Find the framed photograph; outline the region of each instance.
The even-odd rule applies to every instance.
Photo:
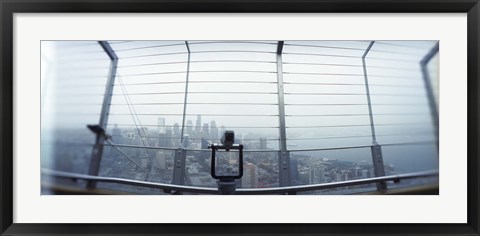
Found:
[[[238,1],[135,2],[131,1],[1,1],[2,35],[2,80],[1,235],[99,234],[124,234],[193,235],[197,234],[296,235],[369,235],[373,234],[438,235],[479,235],[478,176],[478,43],[479,1],[342,1],[338,2]]]

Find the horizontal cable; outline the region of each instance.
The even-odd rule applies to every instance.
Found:
[[[367,94],[365,93],[292,93],[286,92],[283,94],[288,95],[360,95],[364,96]]]
[[[143,93],[129,93],[129,96],[136,95],[160,95],[177,94],[184,94],[185,92],[183,91],[181,92],[159,92]],[[119,94],[114,93],[110,95],[114,96],[124,96],[124,94],[120,94]]]
[[[369,82],[369,86],[386,87],[391,87],[408,88],[412,88],[425,89],[418,87],[421,85],[407,85],[391,84],[370,84]],[[423,86],[422,84],[421,86]]]
[[[393,94],[387,93],[370,93],[371,96],[393,96],[410,97],[423,97],[426,95],[424,94],[419,94],[415,93],[410,94],[404,93],[406,94],[395,94],[391,93]]]
[[[357,149],[367,148],[371,148],[373,146],[371,145],[362,145],[358,146],[354,146],[338,147],[334,147],[318,148],[300,149],[290,149],[287,151],[294,152],[298,152],[315,151],[322,151],[339,150]]]
[[[305,104],[293,103],[291,104],[285,104],[283,105],[290,106],[349,106],[362,105],[360,106],[369,105],[366,103],[359,103],[343,104],[325,104],[327,103],[319,104]]]
[[[370,68],[385,69],[397,70],[404,71],[408,71],[406,70],[410,71],[415,69],[413,68],[397,67],[380,66],[373,66],[369,65],[367,69]]]
[[[428,115],[430,114],[427,110],[426,112],[406,113],[373,113],[373,116],[377,116],[381,115],[390,116],[388,115],[396,116],[394,115],[402,116],[407,115],[405,116],[414,115]],[[428,107],[426,104],[425,107]]]
[[[365,76],[362,74],[354,74],[332,73],[316,73],[300,72],[284,72],[284,74],[294,74],[311,75],[322,75],[339,76]]]
[[[327,83],[318,82],[320,83],[308,82],[304,83],[300,82],[284,82],[284,84],[301,85],[339,85],[344,86],[342,85],[349,86],[365,86],[365,84],[359,83],[331,83],[325,82]],[[409,85],[389,84],[370,84],[369,82],[369,86],[388,87],[398,87],[413,88],[417,88],[422,89],[424,88],[419,88],[419,85]]]
[[[361,58],[361,56],[354,56],[342,55],[328,54],[324,54],[306,53],[287,53],[285,52],[282,54],[287,55],[293,55],[310,56],[317,56],[334,57],[352,58]]]
[[[387,53],[403,55],[412,56],[423,57],[423,55],[419,54],[412,53],[400,52],[396,51],[382,50],[377,50],[373,49],[369,51],[372,52],[376,52]]]
[[[287,141],[292,140],[314,140],[331,139],[335,139],[352,138],[369,137],[373,137],[370,135],[354,135],[352,136],[339,136],[321,137],[317,137],[299,138],[287,138]]]
[[[288,46],[306,47],[321,48],[339,49],[355,50],[364,51],[365,51],[365,48],[361,48],[343,47],[332,46],[314,45],[310,45],[294,44],[286,43],[283,45]]]
[[[275,73],[277,72],[269,71],[255,71],[237,70],[227,70],[223,71],[189,71],[189,73]],[[123,77],[142,76],[154,75],[171,74],[186,73],[186,71],[170,71],[166,72],[157,72],[147,73],[131,74],[119,75],[116,77]]]
[[[175,140],[181,140],[181,139],[179,136],[178,138],[174,137],[162,137],[162,139]],[[189,140],[205,140],[209,141],[213,139],[201,138],[195,138],[189,137]],[[245,139],[245,138],[241,140],[252,141],[257,141],[260,139],[258,138],[253,138]],[[279,139],[268,138],[264,138],[265,140],[270,141],[278,141]],[[159,138],[157,137],[156,137],[154,138]],[[220,139],[219,137],[218,141]],[[208,150],[207,148],[206,150]]]
[[[140,76],[157,75],[167,74],[171,74],[188,73],[185,71],[170,71],[166,72],[158,72],[146,73],[130,74],[121,75],[117,75],[117,77],[125,77]]]
[[[364,93],[283,93],[286,95],[330,95],[357,95],[366,96],[366,94]],[[385,94],[379,93],[370,93],[371,96],[398,96],[417,97],[422,97],[425,95],[413,94],[389,94],[383,93]]]
[[[189,62],[187,61],[173,61],[171,62],[150,63],[141,64],[125,65],[115,67],[118,69],[127,68],[135,67],[148,66],[162,65],[175,64],[185,64]]]
[[[192,149],[188,148],[172,147],[159,147],[151,146],[131,145],[118,144],[110,145],[112,144],[107,144],[103,146],[107,146],[119,147],[130,148],[137,148],[148,149],[165,150],[174,151],[180,149],[187,151],[198,152],[206,152],[210,153],[213,151],[210,149]],[[278,151],[279,150],[253,150],[255,149],[249,150],[247,149],[242,151],[245,153],[252,152],[270,152],[274,153]],[[259,140],[257,139],[251,139],[254,140]],[[189,139],[192,140],[192,138]]]
[[[315,126],[317,125],[303,126],[288,126],[285,128],[328,128],[347,127],[369,127],[372,125],[368,124],[353,124],[349,125],[321,125]],[[375,126],[407,126],[412,125],[410,126],[419,125],[429,125],[431,124],[427,123],[423,122],[425,123],[396,123],[384,124],[386,123],[381,124],[375,123]]]
[[[437,143],[437,141],[431,140],[426,140],[422,141],[411,142],[399,143],[391,143],[379,144],[382,146],[399,146],[416,145],[431,145]]]
[[[403,47],[409,48],[424,49],[429,49],[422,46],[405,45],[401,44],[389,43],[381,41],[383,42],[380,42],[376,41],[375,44],[380,44],[389,45]]]
[[[189,102],[186,104],[191,105],[274,105],[278,106],[278,103],[228,103],[208,102]],[[179,104],[183,105],[185,103],[181,102],[176,102],[178,103],[130,103],[130,105],[147,105],[145,106],[154,105],[179,105]],[[111,105],[120,106],[125,105],[129,105],[127,104],[120,104],[116,103],[118,104],[109,104]]]
[[[392,78],[409,79],[420,79],[421,77],[420,75],[414,76],[403,76],[387,75],[382,75],[372,74],[368,74],[369,77],[375,77],[388,78]]]
[[[195,60],[190,61],[191,64],[194,63],[261,63],[276,64],[276,62],[272,61],[251,60],[197,60]],[[126,65],[116,67],[118,68],[125,68],[133,67],[150,66],[160,65],[171,64],[184,64],[188,63],[188,61],[172,61],[174,62],[170,62],[150,63],[140,64]]]
[[[363,125],[361,124],[357,125],[353,124],[354,125],[324,125],[314,126],[316,125],[308,126],[288,126],[285,128],[331,128],[348,127],[369,127],[372,125],[368,124]]]
[[[180,43],[176,44],[160,45],[147,46],[139,47],[124,49],[119,49],[113,50],[116,52],[128,51],[133,50],[147,49],[152,48],[170,47],[173,46],[185,46],[185,43]]]
[[[284,115],[287,117],[327,117],[331,116],[334,117],[339,116],[337,117],[346,116],[367,116],[370,114],[290,114],[288,115]],[[430,114],[427,112],[419,113],[421,112],[417,113],[373,113],[373,116],[384,115],[396,115],[400,116],[405,115],[426,115]]]
[[[275,61],[271,61],[253,60],[193,60],[189,62],[192,63],[261,63],[276,64],[276,62]]]
[[[223,73],[278,73],[275,71],[263,71],[245,70],[222,70],[216,71],[211,70],[207,71],[189,71],[189,73]]]
[[[375,123],[375,126],[408,126],[412,125],[410,126],[419,125],[431,125],[431,123],[425,122],[413,122],[409,123]]]
[[[273,45],[277,45],[277,43],[262,42],[248,41],[216,41],[202,42],[198,42],[192,41],[194,42],[188,41],[188,43],[194,45],[211,44],[258,44]]]
[[[288,64],[297,65],[313,65],[330,66],[334,66],[351,67],[364,67],[361,65],[343,64],[339,64],[323,63],[318,63],[300,62],[283,62],[284,65],[290,65]]]
[[[354,86],[365,86],[365,84],[355,83],[327,83],[329,82],[324,83],[320,82],[318,83],[314,83],[304,82],[306,83],[298,82],[284,82],[283,84],[300,85],[337,85]]]
[[[104,146],[122,147],[127,148],[139,148],[150,149],[165,150],[169,150],[173,151],[178,149],[180,148],[174,147],[165,147],[147,146],[135,145],[121,144],[117,144],[110,143],[108,144],[104,144]],[[163,140],[163,137],[162,138]]]
[[[119,59],[125,59],[138,58],[149,57],[158,56],[175,55],[188,54],[188,52],[175,52],[171,53],[162,53],[152,54],[142,55],[132,56],[122,57]]]
[[[228,128],[269,128],[267,129],[279,128],[277,125],[276,127],[274,126],[270,127],[266,126],[228,126]],[[142,126],[151,127],[176,127],[173,125],[164,125],[160,126],[157,124],[142,124]],[[133,124],[113,124],[111,123],[107,125],[110,126],[116,125],[122,127],[135,127],[135,125]],[[195,127],[194,125],[190,126],[186,125],[185,127]],[[218,127],[217,125],[217,128],[219,128],[222,126]],[[179,128],[181,128],[180,125]]]
[[[183,81],[166,81],[162,82],[153,82],[137,83],[128,83],[122,85],[124,86],[132,86],[145,85],[168,84],[184,84],[187,82]]]
[[[334,139],[353,138],[362,138],[373,137],[370,135],[353,135],[351,136],[339,136],[321,137],[317,137],[297,138],[287,138],[287,142],[289,140],[315,140],[330,139]],[[434,133],[432,132],[429,132],[425,133],[408,133],[388,134],[376,134],[376,136],[402,136],[421,135],[431,135]]]
[[[295,115],[284,115],[287,117],[325,117],[330,117],[352,116],[367,116],[370,114],[319,114],[315,115],[309,114],[297,114]]]
[[[412,63],[420,63],[420,59],[416,60],[407,60],[394,58],[390,58],[374,57],[368,57],[367,55],[366,59],[381,60],[392,61],[396,61]],[[367,63],[367,67],[368,69],[368,65]]]
[[[239,83],[252,84],[250,83],[257,84],[276,84],[277,82],[257,81],[217,81],[211,80],[213,81],[189,81],[189,84],[202,83]],[[135,83],[129,83],[123,85],[125,86],[131,86],[146,85],[165,84],[182,84],[187,83],[184,81],[168,81],[164,82],[155,82]]]
[[[187,92],[190,94],[256,94],[263,95],[278,94],[274,92],[266,93],[268,92],[243,92],[237,91],[239,92],[233,91],[228,92],[220,91],[208,91],[204,92]],[[184,92],[164,92],[140,93],[129,93],[129,96],[134,95],[153,95],[172,94],[183,94],[186,92],[182,91]],[[114,95],[122,95],[123,97],[123,94],[111,94]]]
[[[381,103],[381,104],[379,103],[375,103],[371,105],[376,106],[392,106],[390,105],[399,106],[428,106],[428,104],[424,103]]]
[[[186,114],[186,116],[195,116],[199,115],[204,116],[230,116],[237,117],[235,116],[254,117],[262,117],[279,116],[277,115],[273,115],[247,114]],[[157,116],[161,115],[168,116],[180,116],[184,115],[180,113],[174,114],[167,114],[155,113],[147,114],[149,113],[144,113],[142,114],[137,114],[135,115],[142,116],[148,116],[153,115]],[[121,116],[126,115],[132,115],[129,113],[110,113],[109,115]]]
[[[115,42],[108,41],[109,44],[120,44],[133,42],[135,42],[130,40],[128,41],[113,41]]]
[[[190,52],[193,54],[204,53],[261,53],[270,54],[274,54],[277,52],[270,51],[266,51],[248,50],[211,50],[207,51],[194,51]]]

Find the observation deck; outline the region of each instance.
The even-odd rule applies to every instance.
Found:
[[[438,55],[438,41],[42,41],[42,125],[41,152],[42,194],[217,194],[216,181],[210,175],[210,154],[207,144],[218,143],[224,130],[235,130],[236,142],[245,145],[243,164],[227,158],[222,165],[244,165],[244,175],[237,183],[236,194],[248,195],[269,194],[439,194],[438,175]],[[106,131],[105,135],[89,131],[86,125],[96,125]]]

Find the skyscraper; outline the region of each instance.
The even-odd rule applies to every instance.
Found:
[[[173,126],[173,146],[178,147],[180,142],[181,137],[180,128],[178,123],[175,123]]]
[[[267,139],[265,138],[260,138],[259,140],[259,144],[258,148],[261,150],[266,150],[267,148]]]
[[[121,129],[117,127],[119,126],[116,124],[115,124],[113,129],[112,130],[112,139],[114,143],[119,144],[123,144],[123,140],[121,132]]]
[[[198,137],[200,136],[201,128],[201,115],[197,115],[196,125],[195,128],[195,132]]]
[[[204,123],[202,129],[202,138],[204,138],[208,140],[210,139],[209,130],[209,125],[208,123]]]
[[[193,124],[192,120],[187,120],[186,131],[185,135],[186,134],[188,134],[190,136],[194,135],[193,134]]]
[[[210,138],[213,140],[218,140],[219,138],[218,132],[218,128],[217,128],[215,120],[212,120],[210,124]]]
[[[165,118],[161,117],[159,117],[158,120],[157,128],[157,132],[160,134],[161,133],[165,133],[166,131],[165,122]]]

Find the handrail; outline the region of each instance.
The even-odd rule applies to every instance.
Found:
[[[401,174],[363,179],[343,181],[342,182],[326,183],[309,185],[293,186],[282,187],[264,188],[236,189],[236,194],[249,194],[253,195],[258,194],[275,194],[292,193],[318,190],[366,184],[389,181],[397,182],[404,179],[408,179],[439,176],[438,170],[431,170],[429,171],[413,172],[411,173]],[[117,183],[122,184],[136,186],[182,192],[210,194],[220,194],[216,188],[200,187],[175,185],[134,180],[119,178],[95,176],[58,171],[42,168],[41,172],[44,175],[48,175],[52,177],[74,179],[79,179],[89,181]]]

